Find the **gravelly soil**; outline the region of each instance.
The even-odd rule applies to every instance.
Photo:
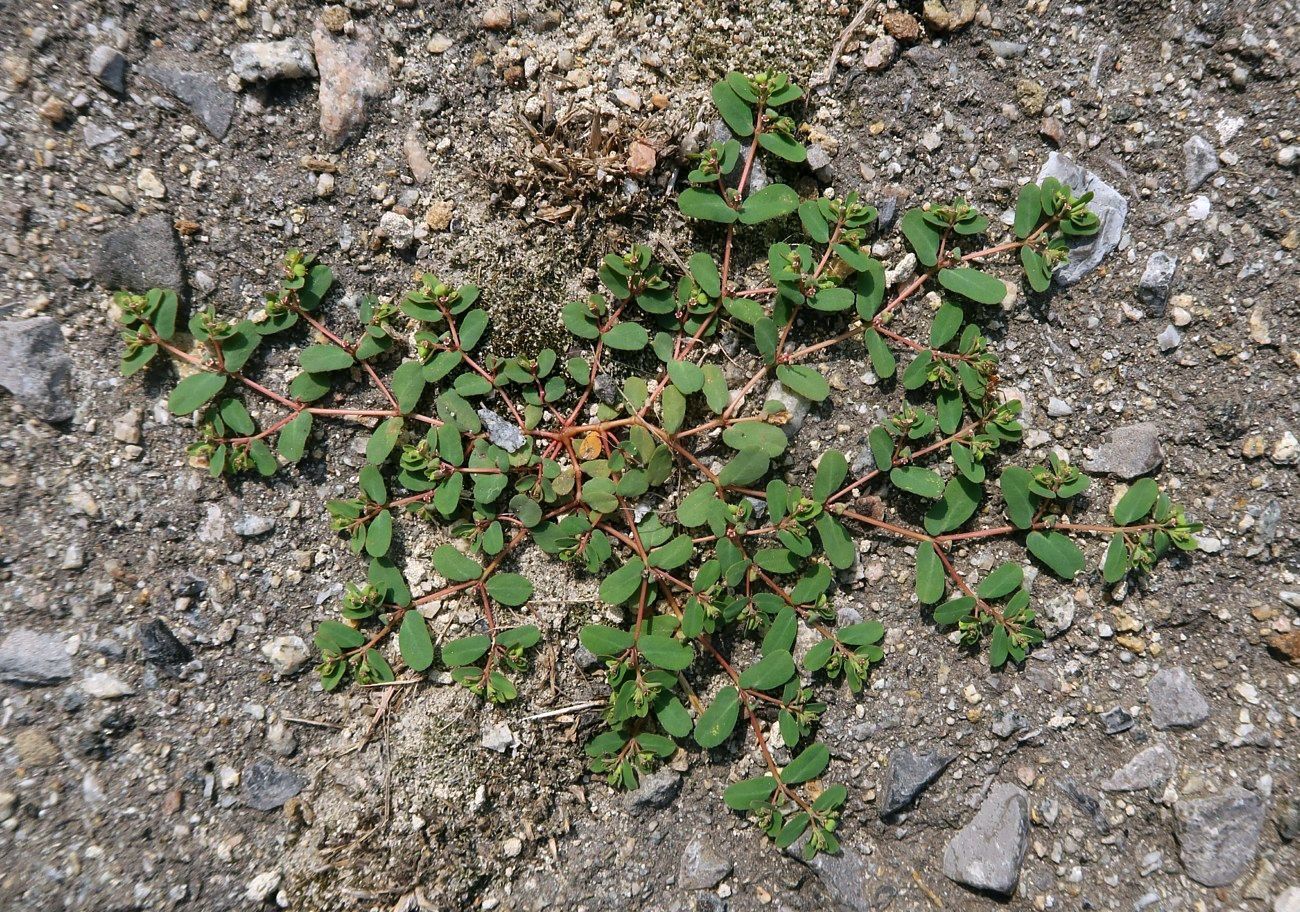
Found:
[[[262,649],[278,636],[309,638],[361,565],[325,531],[323,500],[350,489],[364,432],[344,427],[303,470],[223,487],[185,464],[191,430],[165,414],[163,376],[120,380],[101,253],[108,233],[157,215],[177,229],[187,298],[239,314],[257,305],[286,246],[320,252],[347,292],[331,306],[345,327],[358,292],[400,293],[418,268],[484,285],[503,351],[528,350],[558,337],[558,304],[590,286],[603,250],[646,238],[685,251],[692,238],[670,201],[679,148],[703,113],[709,83],[727,68],[770,60],[805,80],[821,71],[857,6],[575,2],[515,11],[507,28],[485,29],[486,4],[350,2],[350,14],[302,2],[133,5],[5,3],[0,51],[0,316],[57,319],[74,362],[73,419],[50,426],[5,396],[0,407],[0,638],[26,628],[59,637],[44,648],[71,653],[71,677],[42,686],[0,684],[0,908],[19,910],[290,909],[893,909],[982,907],[993,902],[944,878],[943,850],[995,783],[1015,783],[1029,794],[1028,849],[1010,907],[1048,909],[1298,909],[1300,670],[1265,648],[1268,636],[1300,626],[1296,549],[1298,393],[1296,5],[1284,2],[989,5],[962,31],[910,46],[879,72],[864,68],[878,20],[870,15],[806,115],[832,164],[797,187],[859,189],[880,206],[962,194],[993,217],[1055,149],[1091,169],[1129,201],[1120,248],[1077,285],[1010,305],[989,330],[1026,408],[1029,457],[1057,446],[1082,461],[1116,428],[1154,421],[1164,455],[1158,476],[1207,528],[1201,552],[1163,564],[1145,586],[1107,594],[1095,572],[1075,590],[1040,577],[1034,594],[1074,605],[1073,624],[1021,667],[994,674],[924,621],[910,593],[911,558],[891,545],[872,546],[838,601],[886,624],[888,653],[861,699],[835,692],[822,731],[850,793],[842,858],[811,867],[783,856],[717,799],[729,776],[755,762],[737,751],[687,755],[657,781],[661,807],[618,794],[583,772],[582,748],[596,710],[529,717],[604,697],[603,683],[575,661],[576,629],[597,613],[591,581],[526,556],[541,593],[530,610],[548,637],[516,705],[489,711],[446,680],[403,690],[372,729],[381,693],[322,694],[309,669],[277,676]],[[244,87],[230,81],[232,45],[310,35],[318,16],[374,36],[373,67],[389,83],[358,139],[335,151],[323,136],[315,77]],[[1233,883],[1209,889],[1188,875],[1174,808],[1239,784],[1263,801],[1266,817]],[[798,456],[860,448],[881,398],[860,348],[844,346],[822,364],[837,393],[804,425]],[[874,809],[891,750],[904,745],[955,757],[903,818],[882,822]],[[1159,671],[1182,667],[1209,704],[1204,721],[1184,729],[1155,729],[1146,686]],[[1176,771],[1150,793],[1102,791],[1112,772],[1155,743],[1176,757]],[[150,79],[150,67],[184,67],[211,78],[187,104]],[[100,44],[122,51],[125,92],[97,84],[86,62]],[[1168,290],[1137,294],[1150,254],[1179,259]],[[401,251],[377,232],[385,211],[410,216],[417,237]],[[1185,144],[1201,136],[1218,169],[1191,188]],[[257,811],[258,763],[274,763],[285,802]],[[635,138],[658,149],[658,168],[637,182],[625,170]],[[1119,705],[1136,716],[1132,728],[1108,735],[1101,715]],[[965,556],[984,568],[1012,554],[992,545]],[[275,518],[271,531],[239,535],[248,516]],[[162,617],[179,647],[141,632]],[[192,652],[192,661],[146,661],[169,647]],[[682,862],[692,839],[711,857]],[[903,250],[886,234],[887,262]]]

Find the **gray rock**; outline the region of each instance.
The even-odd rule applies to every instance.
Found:
[[[500,447],[510,453],[516,452],[526,444],[526,438],[516,423],[504,419],[491,410],[485,408],[481,408],[476,411],[487,431],[490,442]]]
[[[876,72],[884,70],[890,66],[898,54],[898,41],[889,35],[880,35],[871,42],[867,49],[863,59],[863,65],[868,71]]]
[[[1003,896],[1009,896],[1015,888],[1028,843],[1029,825],[1029,806],[1027,793],[1017,786],[1003,783],[993,786],[974,817],[948,844],[944,851],[943,872],[946,877],[966,887]]]
[[[27,409],[45,422],[61,422],[71,419],[76,408],[72,396],[72,362],[60,326],[50,317],[41,316],[28,319],[0,322],[0,387],[6,389]]]
[[[124,134],[114,127],[101,125],[92,121],[86,121],[83,128],[83,140],[87,148],[95,149],[113,142],[121,138]]]
[[[807,154],[806,165],[819,179],[825,182],[831,182],[834,178],[834,172],[831,156],[821,144],[813,144],[807,147]]]
[[[193,656],[191,649],[177,639],[165,622],[160,618],[140,627],[139,636],[143,658],[146,662],[166,668],[185,664],[191,660]]]
[[[751,194],[766,187],[769,182],[766,170],[763,164],[763,156],[757,156],[754,160],[747,187],[747,193]],[[708,141],[723,143],[737,138],[720,118],[710,123]],[[741,156],[732,172],[724,177],[726,184],[732,187],[737,186],[743,169],[742,163],[745,157]]]
[[[144,293],[154,287],[176,291],[183,296],[185,281],[182,269],[178,242],[170,220],[165,215],[155,215],[111,232],[104,237],[95,265],[94,277],[100,285],[110,290],[124,289]]]
[[[313,32],[312,38],[319,78],[320,126],[329,150],[336,151],[362,134],[367,126],[371,111],[377,101],[388,94],[389,84],[386,65],[377,57],[373,32],[367,26],[357,25],[354,34],[355,40],[335,38],[322,23],[318,23]]]
[[[764,401],[776,401],[782,404],[789,417],[786,423],[782,427],[788,438],[792,438],[799,432],[811,408],[811,401],[790,390],[785,389],[779,381],[774,381],[768,389],[764,397]]]
[[[996,736],[1004,740],[1029,729],[1029,721],[1020,713],[1010,710],[1006,710],[995,715],[990,728]]]
[[[311,46],[303,39],[291,38],[278,41],[264,42],[249,42],[236,45],[231,53],[232,69],[236,76],[243,81],[256,83],[317,76],[317,70]]]
[[[87,59],[87,72],[103,87],[117,94],[122,94],[125,90],[125,78],[126,60],[123,54],[115,48],[105,45],[97,45]]]
[[[71,658],[66,651],[63,638],[26,628],[19,628],[9,633],[0,645],[0,681],[27,686],[46,686],[60,682],[71,677],[73,670]]]
[[[1195,190],[1211,176],[1219,170],[1219,163],[1216,150],[1209,142],[1199,135],[1194,135],[1183,144],[1185,159],[1185,179],[1189,190]]]
[[[1100,715],[1105,734],[1112,735],[1121,733],[1132,728],[1134,723],[1134,717],[1122,707],[1118,706]]]
[[[236,534],[242,537],[256,537],[267,533],[275,529],[276,521],[274,517],[260,514],[244,514],[231,525]]]
[[[1052,276],[1058,285],[1066,286],[1074,284],[1096,268],[1101,262],[1119,243],[1128,209],[1127,201],[1112,187],[1095,174],[1084,169],[1058,152],[1051,152],[1037,178],[1039,183],[1049,176],[1054,177],[1072,188],[1076,195],[1089,191],[1095,194],[1090,206],[1097,214],[1100,221],[1100,230],[1091,237],[1074,239],[1070,244],[1071,251],[1067,261],[1055,270]]]
[[[1278,833],[1282,840],[1288,843],[1300,838],[1300,800],[1294,799],[1283,799],[1278,805],[1275,822]]]
[[[912,803],[928,785],[932,783],[955,758],[954,754],[942,754],[935,750],[915,752],[906,746],[900,746],[891,751],[885,775],[885,782],[877,801],[877,812],[882,819],[894,815]]]
[[[1074,598],[1070,593],[1066,592],[1057,595],[1041,603],[1038,620],[1040,628],[1048,639],[1055,638],[1066,632],[1072,625],[1075,617],[1076,605]]]
[[[1248,870],[1255,858],[1267,810],[1265,802],[1260,796],[1234,785],[1224,790],[1221,794],[1199,799],[1178,801],[1175,806],[1176,834],[1182,863],[1189,878],[1207,887],[1227,886]]]
[[[669,767],[665,767],[641,779],[639,788],[628,793],[626,800],[627,806],[634,809],[663,808],[669,805],[679,792],[681,785],[681,774]]]
[[[880,868],[871,862],[852,846],[842,844],[839,853],[833,855],[821,853],[805,863],[815,874],[831,902],[830,908],[839,912],[870,912],[882,908],[867,891],[880,883]],[[804,837],[787,849],[787,853],[796,858],[803,858]]]
[[[1157,344],[1162,352],[1167,352],[1175,350],[1181,343],[1182,339],[1181,333],[1170,323],[1157,337]]]
[[[1162,730],[1173,728],[1193,728],[1203,723],[1209,717],[1209,705],[1189,675],[1182,667],[1164,668],[1156,674],[1147,685],[1147,695],[1152,724],[1156,728]]]
[[[376,234],[387,242],[390,247],[396,250],[406,250],[414,243],[414,223],[406,216],[394,211],[382,213]]]
[[[1125,792],[1147,790],[1158,791],[1174,776],[1177,766],[1176,758],[1172,751],[1162,744],[1156,744],[1138,753],[1123,766],[1115,771],[1101,785],[1102,790],[1113,792]]]
[[[1027,46],[1023,43],[997,40],[988,40],[989,49],[998,57],[1004,59],[1016,59],[1024,56],[1027,50]]]
[[[696,836],[689,841],[681,857],[678,875],[678,885],[684,889],[699,890],[713,889],[732,872],[734,862],[718,855],[703,838]]]
[[[150,58],[141,69],[144,76],[171,94],[186,106],[215,138],[222,140],[230,128],[235,108],[235,95],[226,86],[220,74],[196,67],[188,57],[180,57],[172,53],[165,53]]]
[[[1137,296],[1143,303],[1156,307],[1163,308],[1169,297],[1179,260],[1163,252],[1155,252],[1148,259],[1137,290]]]
[[[1092,457],[1085,462],[1083,467],[1087,472],[1110,474],[1126,480],[1145,475],[1158,469],[1163,462],[1164,454],[1159,440],[1160,432],[1158,426],[1150,421],[1115,428],[1109,432],[1109,439],[1095,450]]]
[[[306,783],[298,772],[266,760],[258,760],[246,767],[241,776],[241,793],[244,803],[253,809],[265,811],[279,808],[302,791]]]

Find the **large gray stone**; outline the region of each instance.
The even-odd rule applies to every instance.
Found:
[[[1180,801],[1175,805],[1176,831],[1181,860],[1188,877],[1207,887],[1228,886],[1248,870],[1255,858],[1267,810],[1265,802],[1260,796],[1234,785],[1226,789],[1220,794],[1204,798]]]
[[[99,45],[94,48],[87,59],[87,69],[91,76],[103,87],[117,94],[122,94],[125,90],[125,81],[126,59],[120,51],[113,47],[105,45]]]
[[[682,854],[679,865],[678,885],[684,889],[705,890],[714,888],[731,873],[733,866],[732,861],[717,854],[705,839],[696,836],[688,842]]]
[[[364,133],[374,103],[388,94],[389,84],[386,67],[377,55],[373,33],[367,26],[356,26],[353,40],[334,37],[323,24],[318,24],[313,31],[312,39],[319,76],[320,126],[327,145],[334,152]]]
[[[1090,237],[1076,239],[1070,242],[1071,251],[1067,260],[1053,272],[1054,282],[1063,286],[1075,284],[1096,268],[1107,255],[1116,248],[1120,240],[1128,209],[1127,202],[1116,189],[1092,172],[1086,170],[1058,152],[1052,152],[1036,178],[1039,184],[1047,177],[1054,177],[1071,188],[1076,195],[1090,191],[1095,194],[1089,206],[1099,216],[1100,230]]]
[[[1169,297],[1173,284],[1173,280],[1179,262],[1177,258],[1159,250],[1149,256],[1137,290],[1138,298],[1145,304],[1162,309]]]
[[[189,57],[182,57],[171,52],[164,52],[150,58],[141,68],[143,75],[183,103],[215,138],[222,140],[230,128],[235,108],[235,95],[227,88],[221,74],[196,66]]]
[[[897,813],[912,803],[927,786],[932,783],[953,760],[955,755],[929,751],[914,752],[910,747],[900,746],[891,751],[885,775],[885,782],[877,801],[877,810],[880,817],[885,818]]]
[[[1152,725],[1157,729],[1188,728],[1199,726],[1209,717],[1209,705],[1190,676],[1182,667],[1164,668],[1156,674],[1147,685],[1147,696]]]
[[[1126,792],[1147,790],[1154,791],[1161,789],[1175,775],[1177,764],[1176,757],[1171,750],[1162,744],[1156,744],[1138,753],[1123,766],[1113,772],[1111,776],[1101,784],[1102,790],[1112,792]]]
[[[0,680],[10,683],[31,686],[47,686],[70,678],[73,670],[71,659],[65,648],[63,638],[25,628],[20,628],[9,633],[0,645]]]
[[[515,422],[507,420],[487,408],[478,408],[477,413],[484,425],[491,443],[504,449],[509,453],[515,453],[525,445],[527,441],[523,433]]]
[[[973,819],[948,843],[943,855],[943,872],[946,877],[966,887],[1003,896],[1010,895],[1015,888],[1028,844],[1029,830],[1029,805],[1027,792],[1017,786],[1001,783],[992,788]]]
[[[24,407],[43,420],[49,422],[61,422],[71,419],[76,408],[72,396],[72,377],[73,363],[59,325],[50,317],[40,316],[33,318],[0,323],[0,386],[9,391]]]
[[[186,291],[178,241],[169,218],[163,215],[154,215],[133,224],[124,226],[105,235],[95,265],[95,278],[100,285],[110,290],[124,289],[144,293],[152,288],[172,290],[184,297]]]
[[[1219,163],[1216,150],[1209,142],[1199,135],[1194,135],[1183,144],[1185,159],[1185,179],[1189,190],[1195,190],[1211,176],[1219,170]]]
[[[1110,474],[1126,480],[1133,479],[1154,471],[1163,463],[1164,455],[1160,441],[1160,428],[1151,421],[1113,428],[1108,435],[1108,440],[1096,448],[1083,467],[1087,472]]]
[[[869,892],[880,883],[879,868],[850,845],[842,845],[837,854],[820,853],[806,864],[816,875],[831,902],[831,908],[840,912],[870,912],[878,907]],[[791,854],[801,858],[805,840],[801,839],[788,850]]]

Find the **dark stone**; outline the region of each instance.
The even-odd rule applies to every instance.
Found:
[[[235,95],[227,89],[221,74],[196,67],[188,60],[167,54],[152,57],[140,70],[146,77],[182,102],[215,138],[222,140],[230,128],[235,108]]]
[[[1114,735],[1133,728],[1134,717],[1122,707],[1118,706],[1100,716],[1104,732],[1108,735]]]
[[[894,748],[890,755],[885,776],[885,783],[877,800],[877,812],[882,819],[894,815],[912,803],[928,785],[932,783],[955,758],[953,754],[941,754],[937,751],[915,752],[905,746]]]
[[[626,801],[629,807],[636,809],[655,808],[663,808],[669,805],[679,792],[681,785],[681,775],[675,770],[665,767],[642,779],[639,788],[628,793]]]
[[[111,290],[123,289],[142,293],[154,288],[172,290],[183,296],[185,289],[179,246],[171,221],[164,215],[155,215],[111,232],[104,237],[95,267],[95,278],[101,286]]]
[[[306,783],[300,774],[295,771],[265,760],[258,760],[246,767],[241,778],[241,793],[245,804],[253,809],[265,811],[278,808],[300,793]]]
[[[164,667],[182,665],[192,660],[192,652],[190,648],[178,640],[162,619],[156,619],[140,628],[139,635],[144,661]]]
[[[24,407],[43,420],[52,423],[66,421],[73,417],[75,406],[72,396],[72,375],[73,363],[68,353],[66,342],[58,324],[49,317],[41,316],[29,319],[0,322],[0,387],[9,390]]]

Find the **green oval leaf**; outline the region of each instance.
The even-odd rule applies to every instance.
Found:
[[[434,650],[425,619],[418,611],[408,610],[403,617],[398,636],[399,649],[404,662],[415,671],[422,672],[432,664],[434,659]]]
[[[173,390],[168,399],[168,408],[171,413],[177,415],[190,414],[210,401],[224,389],[228,379],[225,374],[202,372],[187,377],[181,380]]]

